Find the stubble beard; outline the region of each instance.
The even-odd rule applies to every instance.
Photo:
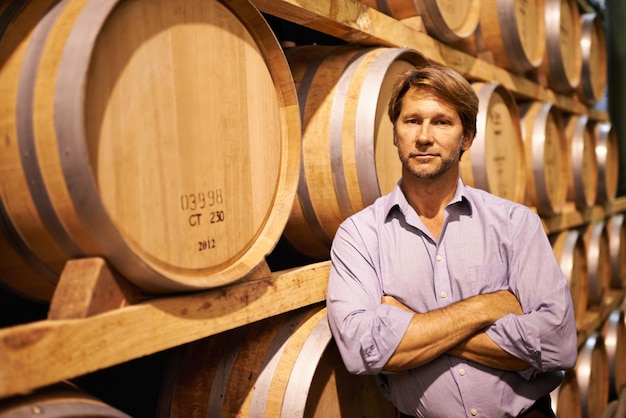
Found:
[[[415,178],[424,179],[434,179],[446,172],[460,161],[461,151],[459,147],[455,153],[444,159],[440,159],[438,164],[436,166],[419,164],[415,164],[410,156],[406,156],[399,153],[400,160],[405,171]]]

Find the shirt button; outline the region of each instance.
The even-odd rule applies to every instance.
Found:
[[[476,416],[478,413],[477,409],[473,408],[472,407],[471,411],[470,411],[472,416]]]
[[[437,255],[436,258],[437,261],[441,261],[442,260],[442,256],[441,255]]]
[[[460,369],[459,372],[460,375],[463,376],[465,375],[465,371],[464,369]]]
[[[440,294],[441,298],[445,298],[447,297],[447,293],[444,291],[443,290]]]

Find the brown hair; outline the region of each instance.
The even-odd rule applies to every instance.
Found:
[[[449,67],[435,64],[425,66],[406,71],[394,85],[388,107],[388,113],[395,130],[395,126],[400,114],[402,106],[402,100],[410,88],[423,89],[430,91],[441,100],[449,104],[457,111],[463,126],[463,133],[466,138],[473,138],[476,133],[476,118],[478,111],[478,98],[471,85],[461,74]]]

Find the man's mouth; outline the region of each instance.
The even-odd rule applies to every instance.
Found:
[[[427,159],[434,158],[438,156],[437,154],[427,153],[418,153],[416,154],[411,154],[411,158],[418,159]]]

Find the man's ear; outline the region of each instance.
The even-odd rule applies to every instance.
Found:
[[[463,134],[461,138],[461,149],[464,151],[468,150],[471,146],[472,144],[474,139],[474,135],[467,135]]]

